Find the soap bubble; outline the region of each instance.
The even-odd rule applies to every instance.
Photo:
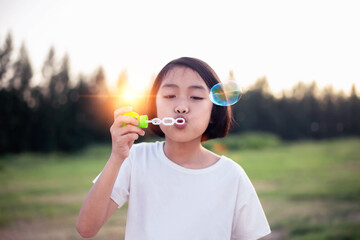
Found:
[[[234,104],[239,101],[242,95],[242,91],[240,86],[238,85],[236,81],[232,80],[229,80],[222,83],[219,83],[215,85],[211,88],[209,96],[211,101],[215,104],[221,106],[229,106]]]

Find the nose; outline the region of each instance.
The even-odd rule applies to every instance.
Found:
[[[189,112],[189,109],[187,107],[183,106],[178,106],[175,108],[175,112],[177,113],[184,114]]]

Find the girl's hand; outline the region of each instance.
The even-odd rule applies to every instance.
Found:
[[[114,122],[111,127],[110,130],[112,138],[112,151],[111,155],[120,161],[124,161],[126,157],[128,157],[130,149],[136,139],[138,139],[139,135],[144,136],[145,132],[141,128],[136,126],[139,124],[137,119],[133,117],[129,116],[125,116],[122,114],[132,111],[132,107],[126,107],[115,110],[114,115]],[[126,126],[122,126],[125,122]]]

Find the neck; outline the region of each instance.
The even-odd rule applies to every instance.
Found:
[[[164,151],[166,156],[172,161],[181,166],[188,168],[202,168],[206,165],[208,165],[207,161],[209,152],[204,148],[202,147],[200,139],[197,139],[193,141],[184,143],[180,142],[175,142],[170,139],[166,138],[165,142]]]

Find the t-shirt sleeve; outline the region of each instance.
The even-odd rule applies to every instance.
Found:
[[[255,240],[263,237],[267,235],[271,232],[268,222],[259,199],[254,188],[244,171],[243,176],[240,181],[238,191],[236,206],[234,215],[231,240]]]
[[[121,166],[116,180],[114,184],[112,192],[110,197],[118,206],[118,208],[122,207],[128,200],[129,199],[130,189],[131,166],[131,164],[130,157],[126,158]],[[98,179],[100,177],[101,173],[93,180],[94,184]]]

